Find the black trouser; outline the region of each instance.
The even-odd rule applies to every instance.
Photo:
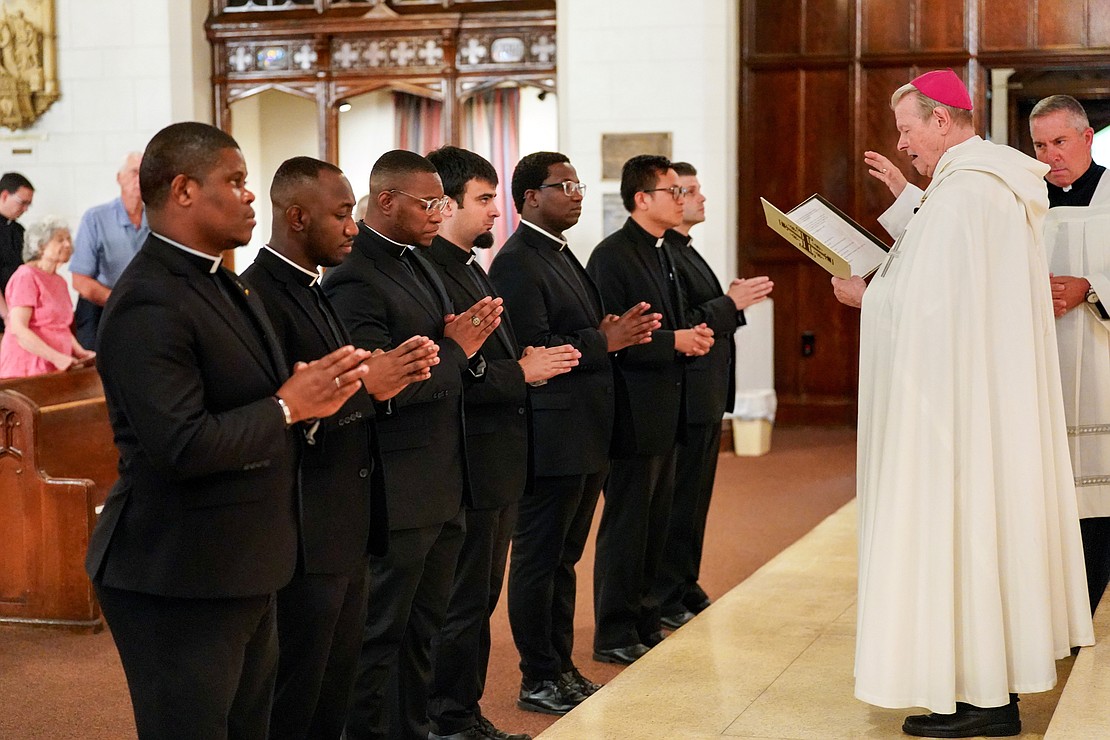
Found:
[[[454,518],[442,524],[390,532],[388,555],[370,558],[369,570],[368,609],[353,695],[345,735],[351,740],[366,738],[402,738],[406,740],[426,740],[429,730],[427,703],[431,679],[431,642],[442,626],[448,603],[458,554],[464,537],[463,513],[462,509]]]
[[[594,574],[595,632],[594,649],[612,649],[641,643],[660,628],[660,604],[652,594],[667,532],[672,497],[674,492],[675,451],[663,455],[613,459],[604,494],[604,504],[597,540]]]
[[[678,446],[675,473],[674,494],[665,546],[654,590],[655,598],[660,602],[662,615],[675,615],[687,609],[686,604],[703,600],[704,594],[698,583],[706,525],[717,465],[721,433],[721,423],[686,425],[685,442]]]
[[[593,474],[536,477],[532,486],[522,497],[513,538],[508,583],[508,609],[513,638],[521,658],[520,667],[525,680],[556,680],[560,673],[572,667],[576,581],[575,566],[580,559],[587,539],[600,490],[606,474],[604,470]]]
[[[1093,614],[1110,581],[1110,517],[1080,518],[1080,524],[1084,553],[1090,602]]]
[[[441,735],[455,734],[475,725],[480,714],[479,702],[483,694],[490,652],[490,617],[495,609],[501,593],[510,538],[517,518],[517,503],[502,508],[466,510],[466,533],[459,556],[444,626],[433,641],[433,679],[428,709],[433,731]]]
[[[368,571],[364,559],[354,570],[341,574],[305,574],[300,572],[277,595],[277,621],[279,641],[278,675],[271,718],[271,739],[284,738],[340,739],[344,727],[358,660],[367,608]]]
[[[74,312],[74,334],[81,346],[89,350],[94,350],[96,346],[96,340],[100,318],[103,312],[103,307],[89,301],[83,297],[79,297]]]
[[[118,650],[130,690],[138,736],[143,740],[154,738],[265,739],[267,734],[278,660],[274,594],[217,600],[167,597],[114,588],[94,582],[96,594]]]

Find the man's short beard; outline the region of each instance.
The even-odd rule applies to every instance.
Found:
[[[489,249],[494,245],[495,239],[491,231],[487,231],[478,235],[474,240],[473,247],[479,249]]]

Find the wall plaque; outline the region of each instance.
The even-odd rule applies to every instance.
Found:
[[[0,125],[12,129],[29,128],[59,96],[58,87],[55,42],[55,0],[0,0]]]
[[[662,133],[637,133],[603,134],[601,146],[602,158],[602,179],[619,180],[621,176],[621,168],[626,161],[634,156],[645,154],[662,155],[669,159],[672,155],[672,135],[668,132]]]

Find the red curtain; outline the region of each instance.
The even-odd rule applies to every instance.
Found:
[[[481,252],[480,259],[487,269],[497,251],[514,231],[518,222],[511,195],[511,179],[512,171],[519,159],[519,126],[520,94],[519,87],[493,89],[470,98],[463,106],[463,146],[487,158],[493,165],[499,177],[498,197],[497,204],[501,214],[494,227],[495,247]]]
[[[444,105],[439,101],[402,92],[393,92],[395,120],[395,148],[411,151],[423,155],[443,145],[442,113]]]

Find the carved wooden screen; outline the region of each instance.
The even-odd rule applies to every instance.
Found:
[[[460,102],[476,90],[507,82],[555,89],[555,0],[213,0],[213,10],[206,27],[213,51],[213,77],[216,126],[230,132],[231,103],[271,88],[316,101],[320,157],[336,163],[338,156],[338,106],[348,98],[383,88],[410,92],[443,101],[443,141],[460,144]]]

